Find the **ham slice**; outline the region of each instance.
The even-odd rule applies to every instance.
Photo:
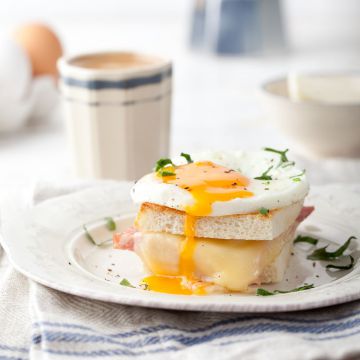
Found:
[[[299,224],[303,221],[313,212],[315,208],[312,206],[304,206],[301,211],[296,220]]]
[[[136,240],[141,238],[141,233],[133,226],[125,230],[124,232],[120,233],[115,233],[113,236],[113,244],[115,249],[130,250],[134,250],[134,244]]]

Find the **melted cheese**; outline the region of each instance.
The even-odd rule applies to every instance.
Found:
[[[203,161],[175,167],[167,167],[168,173],[175,175],[161,176],[162,181],[169,184],[173,184],[191,192],[195,203],[185,208],[185,238],[181,243],[181,248],[178,261],[178,270],[175,277],[167,277],[170,273],[166,271],[164,277],[164,271],[153,271],[158,265],[150,266],[155,275],[153,275],[144,279],[151,290],[162,292],[168,292],[180,294],[203,294],[204,283],[199,285],[199,279],[196,273],[196,265],[194,260],[195,248],[198,247],[195,238],[195,228],[196,216],[205,216],[211,213],[212,205],[215,201],[228,201],[237,198],[251,197],[253,194],[245,188],[249,184],[249,180],[238,172],[213,163],[209,161]],[[208,274],[208,269],[204,272]]]
[[[280,253],[285,243],[292,239],[294,228],[290,229],[272,241],[226,240],[199,238],[194,238],[193,267],[193,275],[192,280],[186,279],[181,269],[182,255],[182,249],[188,240],[183,236],[164,233],[143,233],[143,238],[137,251],[149,269],[155,274],[144,279],[150,289],[155,291],[188,295],[193,294],[205,294],[210,284],[215,284],[231,291],[246,291],[249,285],[258,282],[265,268],[274,262]]]

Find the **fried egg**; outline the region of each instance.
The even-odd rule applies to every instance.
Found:
[[[166,167],[168,171],[162,176],[155,172],[144,176],[134,186],[131,192],[134,202],[138,204],[148,202],[176,209],[194,216],[220,216],[258,212],[262,209],[271,210],[289,206],[303,199],[308,193],[309,185],[304,171],[296,167],[294,163],[287,159],[286,151],[269,150],[265,151],[248,152],[244,151],[228,152],[204,152],[191,155],[193,162],[188,164],[184,156],[172,159],[173,165]]]

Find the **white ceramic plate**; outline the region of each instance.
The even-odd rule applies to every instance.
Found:
[[[26,209],[14,211],[3,219],[1,242],[14,266],[25,275],[38,282],[55,289],[72,294],[94,299],[124,304],[170,309],[230,312],[265,312],[299,310],[320,307],[360,299],[360,262],[350,271],[327,272],[323,263],[308,261],[305,255],[314,249],[308,244],[296,244],[284,281],[278,284],[264,287],[268,289],[288,290],[306,283],[314,284],[315,288],[299,292],[263,297],[252,295],[234,294],[199,296],[186,296],[165,294],[129,288],[118,284],[124,278],[137,285],[146,274],[141,262],[136,255],[128,251],[113,250],[110,241],[112,235],[105,225],[104,217],[111,216],[116,220],[118,232],[130,225],[136,210],[129,199],[130,183],[105,183],[104,185],[41,201]],[[330,186],[312,192],[306,203],[315,205],[316,210],[300,227],[299,232],[320,238],[324,243],[331,243],[336,247],[353,234],[359,238],[359,214],[360,194],[345,188]],[[104,245],[96,246],[88,240],[82,228],[85,223],[93,238],[105,240]],[[356,260],[359,256],[357,240],[350,245],[350,251],[354,252]]]

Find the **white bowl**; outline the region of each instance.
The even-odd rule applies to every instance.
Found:
[[[295,102],[288,97],[287,82],[286,78],[278,79],[266,82],[262,87],[262,93],[266,112],[267,120],[271,121],[294,143],[294,147],[304,153],[325,156],[335,156],[360,157],[360,103],[342,104],[326,103],[311,101]]]

